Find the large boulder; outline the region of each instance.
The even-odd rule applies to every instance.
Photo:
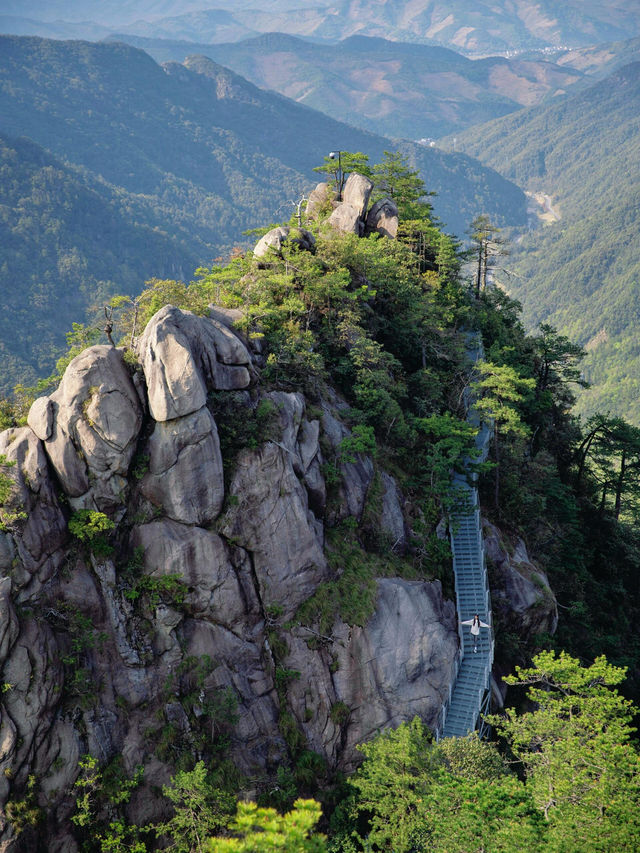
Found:
[[[0,577],[0,671],[4,662],[15,642],[19,633],[19,624],[11,598],[11,593],[12,583],[10,578],[6,577]]]
[[[150,320],[140,341],[139,350],[147,386],[150,412],[155,421],[166,421],[196,412],[205,405],[208,390],[234,390],[248,387],[251,381],[251,357],[246,347],[228,326],[211,318],[200,317],[169,305],[163,308]]]
[[[233,632],[222,626],[209,621],[188,619],[182,630],[185,656],[208,657],[215,662],[215,667],[204,683],[203,688],[207,691],[230,689],[238,701],[237,716],[231,743],[236,767],[250,777],[262,773],[266,767],[273,772],[286,759],[287,749],[278,730],[279,703],[266,650],[262,624],[244,632]]]
[[[297,443],[298,435],[305,411],[305,399],[302,393],[274,391],[267,395],[268,399],[273,403],[279,414],[280,426],[280,443],[291,454],[297,454]]]
[[[270,250],[279,255],[284,244],[289,242],[296,245],[300,248],[307,251],[314,251],[315,247],[315,238],[309,231],[300,228],[292,229],[287,226],[279,226],[266,233],[258,242],[253,251],[254,257],[259,258],[263,258]]]
[[[395,239],[397,236],[399,221],[399,217],[397,205],[390,198],[383,198],[376,202],[372,207],[368,214],[366,221],[366,233],[372,233],[376,232],[384,236]]]
[[[0,533],[0,577],[9,573],[16,555],[13,537],[6,531]]]
[[[369,200],[374,185],[371,180],[359,174],[354,172],[349,177],[345,184],[341,200],[335,207],[328,220],[329,224],[334,228],[345,233],[352,233],[360,236],[364,235],[366,213]]]
[[[382,502],[380,521],[381,527],[388,540],[389,545],[395,553],[403,553],[407,545],[407,526],[404,518],[403,507],[403,498],[393,477],[382,471],[380,474],[382,490]]]
[[[0,553],[8,560],[16,551],[19,561],[13,575],[17,588],[25,586],[35,577],[36,586],[48,580],[62,558],[62,550],[67,534],[67,524],[58,499],[57,487],[51,477],[42,443],[28,426],[17,429],[10,429],[0,433],[0,455],[4,455],[9,463],[15,463],[5,471],[14,483],[12,494],[7,506],[9,510],[22,518],[18,518],[11,537],[3,535]]]
[[[329,224],[335,229],[344,233],[352,233],[361,236],[363,232],[363,223],[360,216],[358,208],[350,204],[340,203],[333,211],[328,220]]]
[[[557,628],[558,618],[557,602],[544,572],[531,561],[524,542],[519,538],[510,552],[499,529],[485,520],[483,524],[484,543],[487,556],[490,562],[492,607],[498,623],[502,630],[508,630],[526,641],[541,633],[553,634]]]
[[[306,209],[307,218],[312,221],[317,219],[319,214],[324,210],[330,209],[331,204],[335,198],[335,191],[333,185],[328,182],[323,182],[318,184],[311,192],[308,199]]]
[[[196,618],[205,618],[225,626],[229,630],[242,634],[248,624],[255,625],[261,615],[249,571],[234,557],[221,537],[214,533],[197,527],[187,527],[176,522],[163,519],[136,527],[132,535],[132,546],[144,548],[144,564],[146,573],[157,578],[174,574],[178,574],[188,587],[185,603]]]
[[[337,696],[349,709],[350,715],[343,742],[346,762],[353,762],[356,743],[371,737],[382,728],[393,727],[418,715],[430,726],[434,725],[454,679],[458,642],[456,615],[453,603],[443,600],[440,582],[426,583],[395,578],[378,579],[378,594],[375,613],[364,628],[353,627],[344,642],[333,645],[339,666],[332,677]]]
[[[342,203],[346,205],[351,205],[357,212],[360,220],[365,220],[367,209],[371,193],[374,187],[374,183],[368,178],[356,172],[352,172],[346,182],[342,194]]]
[[[37,398],[30,408],[27,419],[27,424],[33,431],[40,440],[45,441],[51,436],[53,429],[53,404],[48,396]]]
[[[22,620],[19,634],[3,667],[3,681],[12,686],[1,696],[7,719],[6,738],[0,760],[0,774],[11,774],[13,769],[19,768],[21,778],[16,781],[24,783],[34,754],[51,728],[57,714],[63,682],[62,654],[46,621],[28,617]]]
[[[247,334],[242,328],[243,322],[246,316],[243,310],[232,308],[228,308],[214,304],[208,306],[210,318],[231,330],[244,344],[248,349],[257,354],[261,354],[263,350],[263,339],[258,335]]]
[[[458,648],[455,609],[452,603],[444,601],[440,583],[412,582],[394,578],[379,580],[376,611],[364,627],[351,626],[335,621],[330,637],[320,638],[330,642],[317,654],[309,654],[308,640],[319,640],[316,634],[303,626],[296,627],[287,638],[289,651],[283,666],[301,674],[289,686],[287,694],[288,703],[312,749],[325,756],[332,765],[339,761],[344,769],[352,769],[357,760],[356,744],[371,737],[382,728],[393,727],[418,715],[429,724],[434,725],[455,676],[455,664]]]
[[[219,514],[224,498],[223,466],[216,423],[205,406],[196,412],[174,420],[157,422],[145,448],[149,459],[149,470],[140,483],[140,491],[154,505],[162,507],[166,515],[175,520],[189,524],[206,524],[212,522]]]
[[[281,438],[279,445],[288,452],[295,472],[304,484],[307,491],[310,509],[318,518],[322,517],[326,502],[326,485],[322,470],[323,459],[320,447],[320,422],[316,419],[309,421],[305,416],[305,400],[303,394],[273,391],[267,395],[277,408],[280,416]]]
[[[64,491],[71,499],[87,495],[86,504],[104,511],[120,504],[126,483],[124,478],[135,450],[138,436],[142,423],[142,410],[139,398],[124,362],[122,352],[110,346],[97,345],[89,348],[71,361],[58,388],[50,397],[37,400],[32,406],[28,421],[36,434],[43,439],[46,452]]]

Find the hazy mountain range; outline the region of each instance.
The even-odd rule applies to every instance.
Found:
[[[582,46],[640,35],[640,0],[509,0],[447,0],[337,0],[331,4],[320,0],[254,0],[248,1],[212,0],[213,7],[205,2],[181,2],[148,0],[104,3],[99,0],[34,0],[25,5],[24,0],[4,0],[0,28],[7,32],[55,37],[99,38],[114,30],[154,38],[177,38],[200,42],[217,42],[243,38],[251,34],[276,31],[323,40],[340,40],[355,34],[382,37],[394,40],[430,42],[455,48],[471,55],[485,55],[507,51]]]
[[[318,44],[280,33],[271,33],[239,42],[216,45],[194,44],[184,41],[156,40],[124,35],[114,37],[143,48],[158,61],[183,61],[189,54],[201,53],[232,69],[262,88],[271,89],[332,116],[379,133],[416,139],[436,137],[495,118],[566,92],[584,81],[586,74],[571,67],[568,60],[561,66],[542,58],[509,60],[499,57],[471,60],[447,48],[388,41],[384,39],[354,36],[335,44]]]

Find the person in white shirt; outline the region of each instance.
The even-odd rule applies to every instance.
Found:
[[[478,614],[475,614],[473,619],[461,621],[461,625],[470,625],[470,632],[473,638],[474,647],[473,648],[474,653],[477,653],[477,643],[481,627],[488,628],[491,626],[481,621]]]

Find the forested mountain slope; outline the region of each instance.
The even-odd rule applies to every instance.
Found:
[[[318,44],[280,33],[270,33],[259,37],[229,44],[210,45],[150,39],[124,35],[115,37],[148,51],[157,61],[183,61],[189,54],[202,53],[264,88],[271,89],[332,116],[382,134],[412,138],[436,137],[498,117],[564,92],[583,80],[584,74],[570,67],[562,68],[540,57],[524,60],[495,57],[472,61],[456,52],[445,48],[354,36],[335,44]]]
[[[6,394],[17,381],[31,383],[51,370],[52,361],[59,350],[63,333],[92,308],[123,288],[136,291],[152,269],[158,277],[189,277],[198,258],[194,245],[185,246],[184,234],[172,237],[154,227],[157,221],[143,203],[65,165],[30,140],[0,136],[0,239],[2,256],[0,266],[0,350],[2,361],[0,390]]]
[[[80,261],[84,306],[100,298],[100,289],[93,293],[90,281],[103,279],[101,256],[110,228],[90,240],[91,218],[72,217],[65,201],[64,181],[73,180],[122,208],[108,252],[129,260],[125,272],[115,266],[107,278],[139,291],[145,276],[183,275],[185,258],[206,264],[242,240],[242,230],[278,218],[319,180],[312,170],[334,147],[364,151],[376,158],[393,142],[350,127],[272,93],[267,93],[212,62],[202,58],[161,68],[145,52],[120,44],[98,44],[4,37],[0,41],[0,132],[33,140],[65,164],[60,184],[49,182],[47,193],[54,221],[64,223],[66,249],[57,244],[56,228],[41,228],[27,239],[19,224],[13,229],[0,273],[0,286],[11,304],[20,304],[23,321],[33,309],[42,324],[30,365],[52,364],[51,341],[61,341],[71,321],[84,319],[74,312],[51,313],[37,307],[36,291],[66,290],[70,282],[64,261],[58,267],[57,252],[64,258],[75,245]],[[524,195],[512,184],[463,155],[453,156],[417,145],[406,149],[432,189],[438,192],[435,209],[451,229],[462,233],[478,209],[488,208],[501,221],[524,217]],[[21,216],[20,204],[42,207],[42,196],[28,187],[19,199],[12,187],[21,185],[30,167],[20,163],[20,152],[4,160],[3,203],[7,220]],[[9,323],[3,341],[17,369],[4,372],[4,387],[21,377],[20,360],[24,358],[22,324]],[[30,285],[25,289],[23,258],[37,250],[40,261],[29,270]],[[156,230],[152,242],[142,240],[137,224]],[[134,268],[139,273],[137,288],[131,283]],[[155,239],[163,249],[153,250]]]
[[[612,410],[640,421],[640,343],[636,334],[640,312],[640,170],[640,62],[629,65],[583,92],[551,105],[524,111],[459,135],[458,145],[487,164],[501,169],[503,174],[529,190],[548,194],[561,218],[551,226],[529,232],[515,247],[507,265],[516,274],[504,280],[511,293],[523,302],[525,320],[531,326],[549,320],[590,351],[584,369],[594,387],[580,399],[583,411]]]

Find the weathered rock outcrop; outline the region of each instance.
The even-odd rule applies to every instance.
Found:
[[[361,221],[365,218],[366,212],[371,194],[375,184],[368,178],[356,172],[352,172],[349,176],[345,184],[342,196],[342,202],[355,208]]]
[[[329,224],[338,230],[348,233],[353,233],[361,236],[364,232],[364,226],[369,199],[374,186],[373,181],[355,172],[350,175],[345,184],[341,201],[336,206],[329,218]]]
[[[103,510],[111,509],[122,504],[121,492],[126,486],[125,476],[135,449],[142,422],[141,406],[121,352],[110,346],[94,346],[81,353],[70,363],[58,388],[50,397],[37,400],[29,413],[28,424],[42,441],[48,457],[66,495],[77,500],[76,505]]]
[[[333,626],[334,645],[319,655],[310,656],[306,642],[313,636],[302,628],[294,632],[285,664],[302,675],[291,686],[289,696],[292,709],[313,748],[346,770],[352,769],[357,761],[356,744],[372,736],[382,728],[398,725],[418,715],[429,724],[434,724],[439,710],[446,698],[453,677],[458,644],[454,604],[443,600],[440,584],[415,582],[394,578],[379,580],[375,614],[365,627],[350,627],[338,621]]]
[[[322,211],[330,208],[331,202],[334,200],[335,192],[332,186],[329,182],[321,182],[312,190],[307,201],[306,212],[308,219],[312,221],[316,220]]]
[[[300,248],[307,251],[313,251],[315,248],[315,238],[310,232],[304,229],[292,229],[287,226],[279,226],[266,233],[258,242],[254,248],[253,253],[254,257],[258,258],[262,258],[266,256],[270,250],[278,254],[280,253],[284,244],[288,242],[295,244]]]
[[[524,640],[530,640],[537,634],[553,634],[557,628],[558,618],[557,603],[545,573],[531,562],[524,542],[519,539],[510,553],[498,528],[486,521],[483,525],[486,553],[491,565],[491,592],[493,609],[503,628],[512,632]]]
[[[139,484],[142,494],[153,504],[163,508],[169,518],[189,524],[204,524],[212,522],[219,514],[224,497],[223,466],[217,429],[214,419],[205,407],[188,415],[168,421],[157,422],[146,446],[150,469]]]
[[[352,628],[349,644],[337,651],[339,666],[334,676],[337,691],[351,710],[350,727],[347,732],[347,754],[351,760],[351,750],[359,740],[368,738],[381,728],[399,724],[417,715],[433,726],[440,707],[447,697],[449,686],[454,676],[455,659],[458,649],[455,608],[452,602],[444,602],[439,582],[429,583],[413,582],[395,578],[378,580],[378,594],[375,614],[365,628]]]
[[[299,605],[311,595],[319,583],[326,579],[329,573],[323,550],[322,534],[308,505],[308,496],[294,469],[291,452],[273,443],[269,443],[257,450],[243,450],[238,457],[236,472],[230,485],[230,496],[236,500],[225,514],[221,530],[224,536],[252,553],[255,573],[260,587],[260,595],[265,606],[282,605],[286,619],[293,617]]]
[[[331,210],[328,220],[329,224],[337,230],[362,236],[374,233],[393,239],[397,237],[399,222],[398,207],[391,198],[382,198],[375,202],[367,212],[374,185],[370,179],[357,173],[352,173],[346,181],[341,200],[337,200],[333,186],[327,182],[319,183],[309,195],[306,211],[308,220],[316,222],[324,211]],[[274,229],[270,234],[283,229]],[[272,242],[276,237],[269,238]]]
[[[245,388],[251,383],[251,356],[239,338],[225,325],[211,318],[203,318],[170,306],[165,306],[148,323],[140,343],[142,365],[146,382],[150,412],[155,421],[166,421],[196,412],[206,404],[207,392],[213,389],[229,390]]]
[[[8,474],[15,483],[10,507],[25,515],[19,538],[0,533],[0,568],[13,578],[14,591],[20,601],[36,593],[58,568],[64,557],[63,547],[67,540],[66,519],[62,511],[53,479],[50,475],[45,452],[42,443],[29,427],[7,430],[0,434],[0,452],[14,467],[8,469]]]
[[[396,204],[391,199],[385,198],[376,202],[371,208],[367,216],[365,229],[367,233],[377,232],[392,239],[396,239],[399,223],[398,209]]]
[[[57,391],[33,404],[27,427],[0,433],[0,452],[16,465],[7,469],[14,483],[15,522],[0,537],[0,666],[6,689],[0,696],[0,805],[22,796],[30,773],[42,780],[36,796],[47,813],[46,831],[53,850],[76,851],[69,824],[75,801],[70,794],[81,754],[92,753],[102,764],[120,755],[127,773],[142,764],[152,785],[167,783],[177,754],[204,755],[215,727],[226,726],[236,767],[252,777],[271,774],[289,758],[282,720],[334,767],[353,768],[356,744],[379,729],[418,716],[432,723],[449,689],[457,646],[454,607],[443,600],[440,585],[390,578],[377,581],[376,613],[362,625],[347,626],[337,615],[327,636],[298,619],[300,605],[342,574],[342,564],[326,559],[326,528],[371,517],[397,555],[408,545],[402,493],[393,479],[364,454],[343,454],[342,446],[351,433],[343,418],[345,405],[336,394],[311,409],[302,394],[259,390],[249,344],[233,327],[233,317],[216,308],[207,319],[167,305],[152,318],[138,344],[142,371],[133,377],[119,349],[93,346],[71,362]],[[222,458],[219,435],[233,435],[233,425],[212,414],[211,391],[241,399],[248,419],[261,404],[273,413],[268,434]],[[105,514],[116,526],[112,533],[82,540],[71,536],[67,521],[80,509]],[[9,823],[0,818],[0,851],[29,851],[28,832],[16,841]],[[236,712],[207,722],[228,695],[236,704]],[[367,188],[353,186],[359,218],[366,207]],[[298,674],[283,685],[282,672]],[[153,812],[153,797],[140,807]]]

